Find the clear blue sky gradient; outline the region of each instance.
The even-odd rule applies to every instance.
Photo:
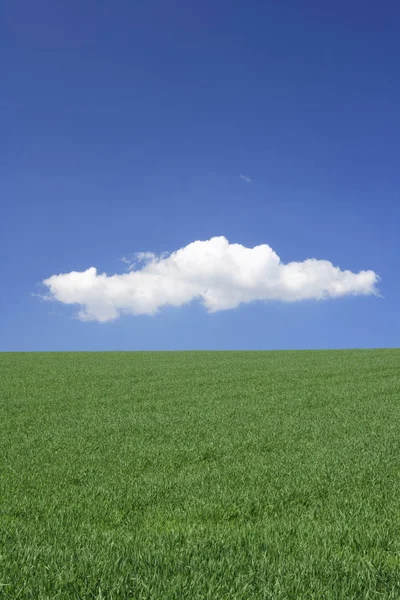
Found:
[[[400,6],[398,2],[305,2],[213,1],[69,2],[16,0],[2,5],[0,48],[3,59],[1,101],[0,350],[274,349],[400,346],[400,205]],[[108,324],[73,320],[74,307],[45,302],[31,294],[45,291],[39,283],[50,275],[93,267],[110,274],[125,271],[120,258],[138,251],[173,251],[197,239],[208,239],[218,234],[249,247],[266,242],[286,261],[320,258],[349,270],[371,269],[379,273],[381,297],[353,297],[324,301],[248,304],[235,310],[210,314],[197,302],[178,309],[167,308],[155,316],[125,317]],[[253,178],[249,184],[239,174]]]

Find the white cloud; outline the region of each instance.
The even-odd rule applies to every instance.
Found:
[[[142,261],[142,267],[122,274],[106,275],[91,267],[84,271],[53,275],[43,282],[49,291],[44,298],[82,307],[77,316],[82,320],[112,321],[122,314],[154,314],[163,306],[181,306],[199,298],[209,312],[236,308],[243,302],[276,300],[292,302],[300,300],[334,298],[346,295],[378,295],[376,285],[379,278],[376,273],[370,270],[356,273],[333,266],[329,261],[310,259],[300,262],[282,263],[278,255],[266,244],[248,248],[239,244],[230,244],[226,238],[221,236],[205,241],[196,241],[170,254],[157,256],[152,253],[139,253],[135,258]]]
[[[253,180],[249,177],[241,174],[240,177],[243,180],[248,183],[252,183]]]
[[[134,253],[131,259],[124,257],[119,259],[127,265],[127,270],[134,270],[138,265],[142,265],[151,262],[155,262],[159,260],[168,256],[170,254],[167,252],[163,252],[158,255],[157,256],[154,252],[147,251],[143,252],[138,252]]]

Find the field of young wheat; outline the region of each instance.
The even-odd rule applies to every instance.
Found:
[[[114,353],[0,353],[0,599],[210,600],[313,599],[317,600],[400,599],[400,350],[343,351]]]

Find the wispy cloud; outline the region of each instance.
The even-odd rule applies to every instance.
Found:
[[[313,258],[298,262],[282,263],[278,255],[266,244],[248,248],[240,244],[232,244],[223,236],[204,241],[196,241],[170,254],[156,255],[150,252],[136,254],[136,267],[126,273],[109,275],[97,272],[95,266],[83,271],[53,275],[43,282],[48,289],[45,299],[81,307],[77,315],[79,319],[105,322],[114,320],[122,314],[154,314],[164,306],[181,306],[195,299],[201,300],[209,312],[233,309],[243,303],[273,300],[292,302],[307,299],[320,299],[335,298],[347,295],[378,295],[377,284],[379,277],[374,271],[364,270],[357,273],[341,269],[328,261]]]
[[[127,270],[130,270],[131,268],[132,262],[133,261],[125,257],[123,257],[119,260],[122,262],[126,265]]]
[[[144,265],[151,262],[156,262],[168,256],[169,252],[163,252],[157,255],[153,252],[147,251],[142,252],[137,252],[133,254],[132,258],[123,257],[119,260],[127,265],[127,270],[130,271],[135,270],[138,265]]]
[[[242,174],[240,174],[240,178],[246,182],[248,183],[252,183],[253,180],[249,177]]]

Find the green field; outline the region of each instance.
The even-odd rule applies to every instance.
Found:
[[[400,599],[400,350],[366,350],[356,351],[129,353],[74,353],[0,354],[0,599],[155,599],[159,600],[286,599]]]

